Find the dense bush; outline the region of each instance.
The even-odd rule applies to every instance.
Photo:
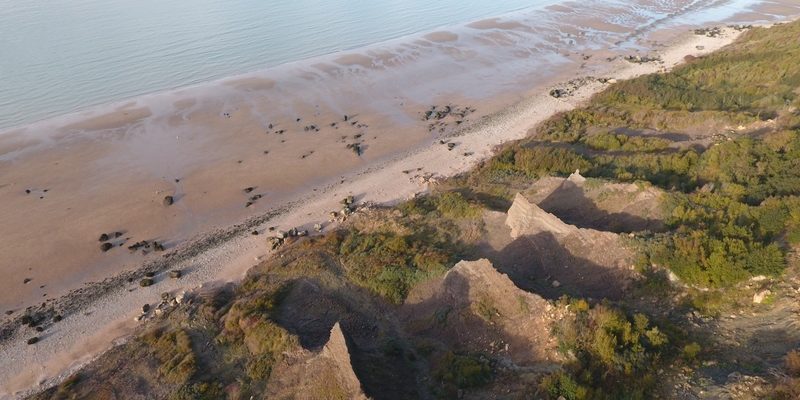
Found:
[[[757,207],[747,205],[722,194],[700,192],[687,196],[677,195],[673,210],[667,221],[668,225],[674,228],[674,233],[652,242],[651,257],[654,263],[668,267],[686,282],[707,287],[717,287],[728,286],[755,275],[779,275],[785,267],[785,253],[773,239],[785,231],[790,223],[788,207],[782,202],[771,201]]]
[[[554,398],[562,396],[568,399],[614,399],[618,398],[641,399],[649,398],[655,386],[653,367],[662,359],[661,351],[668,342],[667,336],[656,327],[651,325],[647,317],[641,313],[629,317],[619,310],[603,304],[591,308],[583,301],[572,301],[570,307],[574,314],[572,318],[567,317],[558,324],[554,331],[559,341],[559,350],[568,355],[574,356],[575,361],[568,366],[569,376],[562,372],[556,373],[545,378],[541,384],[542,388]]]
[[[438,247],[436,243],[432,243],[410,236],[405,236],[392,233],[362,233],[352,230],[338,234],[338,255],[349,279],[361,286],[365,287],[395,303],[401,303],[405,298],[409,290],[418,282],[443,274],[452,263],[451,259],[453,255]]]
[[[195,374],[197,367],[197,363],[195,354],[192,348],[191,340],[187,332],[181,329],[175,330],[167,330],[160,328],[149,331],[140,339],[152,353],[160,363],[158,370],[161,377],[167,382],[175,384],[182,384],[186,382]]]
[[[622,134],[604,133],[589,136],[584,139],[584,143],[590,148],[596,150],[639,152],[652,152],[664,150],[669,147],[671,142],[668,140],[656,137],[638,136],[630,136]]]
[[[522,177],[530,179],[548,175],[567,175],[577,170],[585,170],[591,165],[583,156],[567,148],[542,145],[537,147],[517,146],[505,150],[486,164],[479,172],[491,180],[502,180],[511,177]]]
[[[489,382],[492,374],[488,360],[478,355],[468,355],[456,354],[452,352],[446,352],[439,361],[438,366],[434,372],[434,377],[439,380],[446,386],[457,388],[468,388],[481,386]]]
[[[544,377],[539,386],[553,399],[562,398],[569,400],[585,400],[589,398],[590,388],[580,384],[569,374],[563,371],[558,371]]]
[[[655,185],[670,189],[676,189],[684,191],[693,189],[697,186],[696,171],[698,161],[700,156],[692,149],[678,152],[656,153],[637,153],[618,155],[602,154],[594,156],[591,161],[591,166],[584,174],[588,176],[608,178],[622,181],[631,182],[639,180],[651,182]]]
[[[420,197],[402,204],[397,207],[408,214],[418,214],[427,215],[432,212],[437,212],[440,216],[450,219],[471,219],[478,218],[481,214],[481,207],[471,203],[460,193],[453,191],[452,191]]]

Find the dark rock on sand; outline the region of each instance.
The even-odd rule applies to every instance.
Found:
[[[660,62],[661,58],[657,56],[644,56],[634,55],[630,55],[623,58],[627,61],[632,63],[641,64],[649,63],[654,62]]]
[[[101,251],[106,252],[109,250],[113,248],[113,244],[106,242],[104,243],[102,243],[100,247]]]
[[[30,282],[31,281],[33,280],[30,278],[25,278],[23,281],[24,284],[26,284]]]
[[[169,274],[170,278],[177,279],[181,278],[182,276],[182,271],[180,270],[171,270]]]
[[[53,322],[55,323],[59,322],[64,319],[63,318],[61,315],[55,315],[53,318]]]
[[[39,338],[37,337],[32,337],[27,340],[27,344],[30,345],[37,343],[39,340]]]
[[[148,242],[142,241],[138,242],[137,242],[132,245],[128,246],[128,248],[129,250],[134,252],[141,248],[146,246]]]
[[[723,33],[721,28],[719,27],[713,27],[709,28],[695,29],[694,32],[697,35],[705,36],[710,37],[717,37],[721,35]]]
[[[145,278],[139,281],[139,285],[142,287],[146,287],[150,286],[154,283],[153,279],[149,278]]]
[[[109,240],[110,238],[108,234],[104,233],[102,234],[101,234],[98,240],[101,242],[104,242]]]
[[[174,197],[172,196],[165,196],[162,202],[164,206],[169,206],[173,204],[174,202]]]
[[[142,313],[146,313],[150,311],[151,307],[149,303],[148,305],[147,303],[142,306]]]
[[[555,98],[559,98],[567,96],[569,94],[567,90],[557,88],[550,91],[550,96],[554,97]]]
[[[358,156],[362,155],[363,151],[363,150],[360,143],[352,143],[345,146],[349,149],[350,149]]]
[[[284,243],[284,238],[282,237],[271,237],[270,240],[271,250],[275,250],[279,247]]]

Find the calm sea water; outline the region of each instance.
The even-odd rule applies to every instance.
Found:
[[[500,14],[532,6],[557,2],[548,0],[255,0],[0,0],[0,128],[14,126],[98,104],[146,93],[187,85],[379,42],[438,27]]]
[[[0,130],[134,96],[193,84],[359,47],[434,29],[512,12],[539,9],[565,0],[252,0],[0,0]],[[634,30],[680,15],[689,21],[693,12],[701,21],[716,19],[720,10],[739,11],[762,0],[586,0],[568,3],[578,7],[619,7],[620,13],[606,17]]]

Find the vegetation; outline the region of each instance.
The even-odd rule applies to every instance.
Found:
[[[638,152],[653,152],[665,150],[670,146],[671,142],[668,140],[656,137],[634,136],[630,136],[623,134],[604,133],[602,134],[592,135],[584,138],[584,143],[590,148],[596,150]]]
[[[662,358],[662,352],[670,341],[657,327],[652,325],[644,314],[635,314],[630,318],[621,311],[606,304],[601,304],[591,307],[583,300],[569,300],[565,298],[560,301],[571,305],[572,317],[563,319],[554,330],[559,342],[559,350],[574,361],[566,366],[570,374],[563,371],[550,375],[542,381],[541,387],[554,398],[562,395],[567,399],[651,399],[656,383],[653,371]]]
[[[191,339],[185,331],[181,330],[176,330],[166,331],[163,329],[155,329],[144,335],[141,339],[153,353],[153,354],[160,362],[159,373],[167,382],[171,383],[182,384],[186,382],[195,374],[197,367],[197,361],[191,343]]]
[[[341,229],[315,238],[288,238],[278,255],[257,266],[236,289],[228,288],[157,318],[146,332],[104,357],[90,372],[74,376],[40,398],[108,398],[107,390],[151,384],[154,398],[185,399],[263,397],[276,367],[319,348],[333,321],[358,327],[360,343],[353,347],[352,363],[365,388],[393,387],[382,394],[404,399],[429,390],[445,398],[455,398],[463,391],[481,391],[523,378],[492,357],[446,346],[434,337],[407,338],[396,329],[403,317],[398,312],[412,290],[423,282],[442,275],[458,260],[469,257],[484,234],[481,217],[485,208],[503,209],[513,194],[545,175],[565,176],[579,170],[586,177],[658,186],[666,192],[666,232],[637,234],[642,249],[636,263],[646,280],[635,296],[664,301],[673,289],[666,268],[688,286],[680,289],[688,308],[715,315],[732,302],[749,300],[740,283],[758,275],[777,277],[785,272],[788,252],[800,242],[800,43],[785,38],[800,38],[800,22],[769,29],[753,29],[744,40],[708,57],[698,58],[668,74],[650,75],[612,85],[583,108],[559,114],[540,125],[536,136],[505,146],[497,155],[467,175],[445,183],[442,190],[392,207],[355,214]],[[523,389],[567,400],[654,398],[659,387],[656,371],[676,366],[690,368],[714,348],[684,338],[654,313],[628,311],[607,302],[563,298],[557,305],[566,311],[553,330],[565,362],[563,367]],[[800,392],[800,353],[793,351],[786,356],[787,377],[775,390],[774,399],[798,398]],[[302,318],[287,310],[286,299],[300,281],[307,283],[322,312],[300,301]],[[478,299],[471,310],[491,328],[501,316],[489,299]],[[325,376],[313,391],[318,397],[347,398],[333,377]],[[424,381],[432,383],[421,388],[408,388]],[[406,339],[418,344],[412,351]]]
[[[746,34],[746,40],[717,53],[697,59],[667,74],[654,74],[619,83],[595,97],[587,107],[560,114],[541,125],[536,136],[511,145],[472,174],[466,182],[480,190],[489,190],[494,185],[514,186],[542,175],[565,175],[579,168],[584,176],[630,182],[643,181],[672,191],[671,211],[667,224],[671,232],[653,238],[646,251],[651,263],[668,268],[688,284],[709,288],[729,287],[756,275],[779,276],[786,267],[786,245],[800,241],[800,98],[800,66],[794,61],[800,50],[796,42],[781,39],[798,35],[800,24],[794,23],[771,29],[756,29]],[[691,146],[665,139],[660,132],[669,132],[678,137],[695,138],[696,144]],[[742,126],[742,133],[732,130],[730,126]],[[750,129],[758,130],[759,134],[747,134]],[[695,132],[707,132],[704,139]]]
[[[410,288],[419,282],[443,273],[452,256],[431,244],[411,237],[388,233],[378,233],[360,234],[354,231],[349,231],[337,236],[334,240],[349,278],[355,283],[369,289],[395,303],[399,303],[404,300]]]
[[[571,173],[579,169],[586,169],[590,165],[584,157],[569,149],[551,146],[530,147],[526,146],[513,146],[503,151],[484,167],[480,171],[487,180],[491,181],[502,182],[514,177],[529,179],[549,175],[563,175]]]
[[[778,400],[788,400],[800,397],[800,350],[796,349],[790,351],[785,358],[785,365],[786,375],[776,386],[774,392],[769,397]]]
[[[492,374],[488,359],[479,355],[468,355],[456,354],[452,352],[446,352],[439,361],[439,365],[433,373],[434,377],[442,382],[444,386],[444,392],[454,394],[459,389],[478,387],[487,384],[490,380]]]

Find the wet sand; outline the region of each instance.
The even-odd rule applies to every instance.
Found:
[[[558,111],[572,108],[604,86],[594,79],[568,99],[554,99],[546,94],[555,83],[590,75],[622,79],[671,67],[686,56],[704,54],[732,41],[736,31],[719,38],[660,32],[660,38],[682,39],[660,52],[665,63],[635,64],[606,58],[633,53],[633,48],[594,47],[620,38],[607,33],[602,40],[578,34],[555,32],[547,39],[528,22],[491,19],[476,22],[465,32],[438,31],[417,39],[315,60],[302,67],[291,66],[141,98],[0,134],[0,238],[0,271],[7,277],[0,282],[0,310],[5,326],[12,326],[26,307],[54,308],[69,315],[44,333],[36,346],[25,346],[24,339],[35,334],[29,327],[15,328],[0,343],[0,380],[7,391],[2,397],[63,375],[65,369],[90,359],[133,328],[132,318],[142,303],[153,303],[161,292],[195,287],[204,283],[235,279],[268,253],[265,237],[273,226],[284,229],[324,222],[343,196],[355,195],[359,202],[391,203],[425,191],[435,178],[464,171],[490,155],[496,145],[523,137],[532,126]],[[181,268],[188,273],[180,280],[159,279],[159,284],[146,288],[112,277],[156,263],[158,268]],[[423,120],[431,106],[478,109],[464,117],[451,115],[439,120]],[[127,247],[142,240],[162,242],[166,251],[129,251]],[[101,251],[100,234],[120,232],[109,251]],[[635,48],[641,51],[654,43],[641,40]],[[356,142],[363,151],[360,155],[347,146]],[[577,33],[595,26],[572,25]],[[173,205],[163,205],[165,195],[174,197]],[[457,144],[451,151],[440,140]],[[216,235],[227,240],[203,241]],[[88,302],[75,301],[88,292]],[[98,326],[114,327],[98,333]],[[89,284],[87,292],[74,292]]]

